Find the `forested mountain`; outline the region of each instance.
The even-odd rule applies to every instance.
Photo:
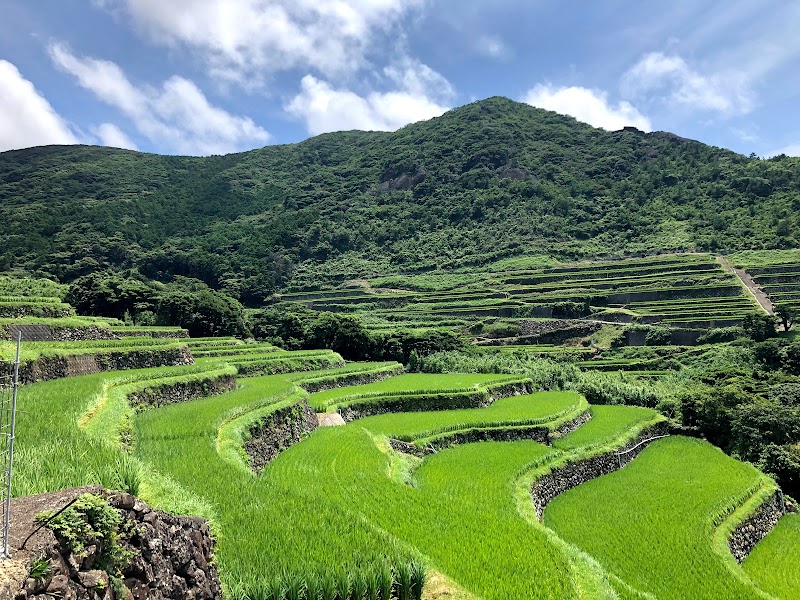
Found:
[[[105,267],[135,268],[148,277],[167,281],[174,275],[196,277],[253,305],[286,282],[293,272],[317,266],[316,271],[353,276],[363,271],[413,271],[430,268],[476,265],[524,253],[544,253],[563,258],[692,249],[702,250],[791,247],[800,244],[796,213],[800,205],[800,159],[783,156],[764,161],[661,132],[645,133],[634,130],[607,132],[566,117],[501,98],[486,99],[391,133],[355,131],[327,134],[293,145],[271,146],[239,154],[203,158],[160,156],[101,147],[71,146],[44,147],[0,153],[0,270],[19,269],[48,273],[66,281]]]

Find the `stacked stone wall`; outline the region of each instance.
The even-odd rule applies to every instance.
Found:
[[[746,558],[758,542],[766,536],[775,526],[784,514],[784,503],[781,491],[778,490],[766,499],[756,510],[734,529],[728,541],[728,546],[735,559],[740,563]]]
[[[484,441],[508,441],[531,440],[550,446],[552,440],[559,438],[575,430],[592,418],[590,413],[587,409],[574,419],[566,422],[553,431],[544,426],[520,426],[496,427],[480,429],[476,428],[453,432],[431,441],[428,445],[421,447],[415,444],[391,438],[389,441],[390,445],[394,450],[419,457],[423,457],[434,452],[456,445]]]
[[[177,348],[155,348],[124,351],[111,351],[80,355],[50,356],[43,356],[31,361],[21,362],[19,371],[20,380],[23,384],[108,371],[147,368],[165,366],[176,366],[190,364],[194,362],[187,346]]]
[[[175,516],[155,509],[129,494],[112,492],[98,486],[89,487],[15,499],[12,503],[12,511],[15,516],[12,557],[0,562],[0,600],[41,600],[55,598],[67,600],[140,600],[156,598],[166,600],[214,600],[222,597],[221,587],[213,557],[213,541],[207,523],[201,518]],[[104,539],[88,540],[86,550],[79,553],[71,551],[69,541],[60,538],[46,527],[37,531],[36,515],[45,510],[56,511],[85,492],[105,498],[123,517],[118,543],[131,555],[117,572],[106,572],[96,561],[103,551]],[[43,559],[49,562],[48,573],[41,578],[29,577],[34,561],[40,564]],[[23,548],[18,547],[33,532]]]
[[[646,428],[633,440],[624,447],[593,456],[576,460],[557,467],[536,479],[531,488],[531,495],[537,515],[541,521],[545,508],[549,502],[562,493],[592,479],[615,471],[625,466],[650,444],[648,440],[655,437],[668,435],[668,425],[664,422]]]
[[[250,464],[254,471],[259,472],[283,450],[302,440],[309,433],[318,427],[318,420],[316,414],[305,399],[294,404],[274,411],[252,426],[249,431],[250,437],[245,443],[245,450],[250,460]]]
[[[164,405],[185,402],[204,397],[221,394],[236,389],[237,382],[236,376],[231,374],[161,384],[157,384],[132,393],[128,395],[128,401],[134,407],[156,408]]]
[[[397,375],[404,373],[403,366],[398,364],[397,367],[391,370],[385,370],[368,373],[361,373],[357,372],[347,374],[335,379],[326,379],[317,381],[305,382],[299,382],[300,386],[309,393],[314,393],[344,387],[364,385],[384,380]]]

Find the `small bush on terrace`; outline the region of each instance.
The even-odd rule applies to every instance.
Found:
[[[48,522],[53,513],[47,512],[36,515],[39,522],[47,522],[47,526],[64,542],[71,552],[82,555],[90,545],[100,545],[102,549],[98,561],[98,567],[111,573],[117,573],[126,566],[133,554],[119,543],[123,535],[122,527],[124,520],[122,513],[107,502],[104,498],[91,494],[82,494],[73,505]]]

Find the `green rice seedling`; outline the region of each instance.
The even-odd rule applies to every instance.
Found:
[[[306,594],[307,589],[305,583],[305,579],[300,577],[286,577],[287,582],[284,595],[285,600],[302,600],[307,597]]]
[[[320,600],[335,600],[337,593],[337,579],[334,573],[330,569],[326,569],[320,576]]]
[[[117,471],[119,478],[119,483],[115,488],[133,495],[139,495],[142,480],[141,465],[128,454],[122,454],[117,461]]]
[[[225,589],[225,597],[231,600],[249,600],[250,598],[249,594],[247,593],[246,584],[240,580],[239,581],[229,582]]]
[[[308,600],[318,600],[322,597],[321,584],[321,577],[316,573],[310,572],[305,575],[305,598]]]
[[[352,588],[352,580],[350,574],[345,570],[341,569],[334,574],[335,579],[336,599],[339,600],[350,600],[350,596]]]
[[[298,581],[285,576],[275,576],[263,580],[260,590],[261,598],[264,600],[286,600],[289,586],[294,582],[295,584],[299,585]]]
[[[409,564],[410,576],[410,582],[411,600],[422,600],[422,596],[426,578],[426,569],[425,564],[418,560],[414,560]]]
[[[376,571],[379,581],[379,595],[381,600],[388,600],[391,598],[394,580],[394,575],[390,566],[385,562],[380,562]]]
[[[380,574],[377,568],[373,565],[364,569],[363,573],[365,584],[365,600],[379,600],[380,596]]]
[[[365,600],[367,592],[367,583],[366,578],[362,570],[354,572],[351,577],[351,588],[348,600]]]
[[[397,584],[397,595],[400,600],[412,600],[412,568],[410,563],[401,562],[396,568]]]

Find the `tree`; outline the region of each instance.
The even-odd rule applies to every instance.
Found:
[[[742,325],[746,335],[757,342],[762,342],[766,339],[776,337],[777,333],[775,329],[775,323],[772,317],[768,315],[758,314],[752,314],[744,317]]]
[[[796,318],[796,310],[791,306],[784,304],[779,304],[775,306],[775,315],[779,318],[784,329],[784,331],[789,331],[793,324],[794,318]]]
[[[800,444],[782,446],[774,444],[768,444],[762,453],[758,465],[760,469],[775,476],[779,485],[786,494],[796,497],[800,494]]]

